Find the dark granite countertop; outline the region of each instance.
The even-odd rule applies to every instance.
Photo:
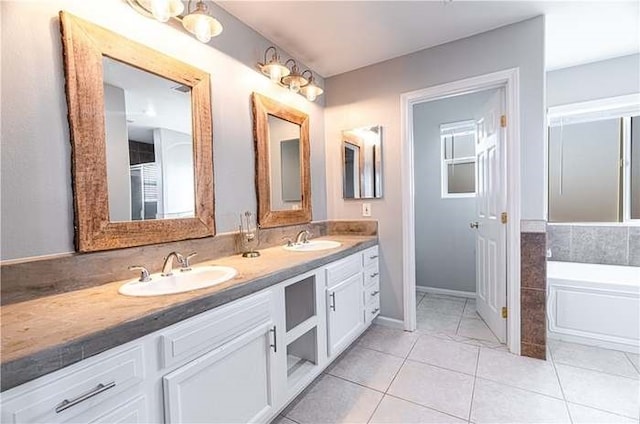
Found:
[[[295,276],[342,258],[377,244],[377,236],[333,235],[327,238],[343,243],[339,248],[314,252],[289,252],[278,246],[262,250],[259,258],[247,259],[237,255],[200,263],[231,266],[238,270],[238,274],[231,280],[213,287],[172,295],[149,297],[129,297],[118,294],[118,287],[126,281],[118,281],[84,289],[8,305],[0,307],[1,351],[1,390],[4,391],[82,360],[141,337],[216,307],[256,292]]]

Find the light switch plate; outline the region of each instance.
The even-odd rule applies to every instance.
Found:
[[[362,206],[362,216],[365,217],[371,217],[371,203],[363,203]]]

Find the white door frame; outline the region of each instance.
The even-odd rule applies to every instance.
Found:
[[[520,355],[520,216],[520,150],[519,67],[443,84],[402,94],[400,99],[401,105],[401,179],[402,201],[404,327],[407,332],[416,330],[415,277],[415,216],[413,114],[413,106],[420,103],[501,87],[505,88],[507,125],[507,139],[505,143],[507,167],[507,180],[505,185],[507,192],[507,212],[509,217],[507,227],[507,303],[509,315],[507,325],[507,346],[512,353]]]

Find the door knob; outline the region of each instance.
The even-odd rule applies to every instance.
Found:
[[[477,222],[473,222],[469,224],[471,229],[477,229],[479,227],[479,223]]]

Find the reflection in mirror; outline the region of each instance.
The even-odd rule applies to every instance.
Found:
[[[271,205],[271,210],[298,210],[301,206],[301,190],[302,186],[301,173],[300,125],[290,122],[273,115],[269,114],[268,119],[270,169]]]
[[[343,198],[348,199],[371,198],[382,198],[382,130],[381,126],[371,126],[342,131],[343,179]]]
[[[189,87],[161,77],[107,57],[103,55],[103,73],[104,77],[106,152],[109,208],[109,217],[111,222],[122,221],[193,217],[195,203],[191,103],[191,91]]]
[[[640,105],[638,96],[624,96],[617,98],[600,100],[573,105],[565,105],[549,109],[548,155],[548,170],[549,222],[628,222],[640,219],[639,161],[640,141],[640,127],[636,124],[639,118]]]

